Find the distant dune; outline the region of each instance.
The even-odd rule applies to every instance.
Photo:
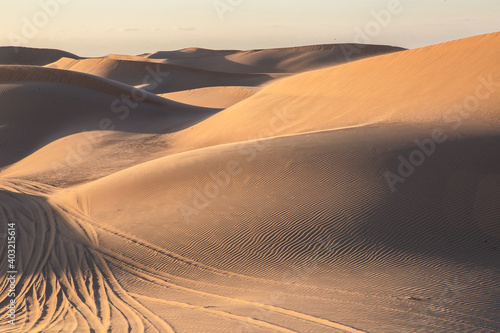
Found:
[[[324,45],[315,45],[274,49],[239,51],[218,51],[195,48],[185,49],[177,51],[161,52],[153,53],[145,57],[152,59],[165,59],[170,63],[218,71],[245,73],[295,73],[330,66],[373,56],[405,50],[403,48],[379,45],[347,44],[326,44]]]
[[[32,65],[43,66],[56,61],[64,57],[67,58],[78,59],[79,57],[71,53],[59,50],[49,49],[40,49],[21,47],[0,47],[0,64],[7,65]]]
[[[159,94],[163,93],[207,87],[208,86],[256,86],[282,76],[278,74],[269,74],[235,73],[219,72],[176,65],[153,61],[142,61],[121,59],[116,57],[106,57],[97,59],[74,60],[64,58],[57,62],[46,66],[52,68],[63,69],[92,74],[124,83],[129,85],[147,89],[148,91]],[[155,73],[160,76],[162,82],[154,82],[150,79],[145,79],[149,72]]]
[[[135,56],[110,55],[89,60],[65,55],[50,62],[32,59],[29,66],[0,64],[0,235],[9,234],[8,225],[16,224],[16,298],[9,296],[10,280],[0,278],[0,332],[490,332],[500,332],[500,62],[499,58],[500,32],[411,50],[386,46],[330,45],[247,51],[188,49]],[[16,301],[15,326],[8,324],[11,298]],[[10,271],[7,255],[0,259],[2,272]],[[346,57],[346,46],[360,51],[355,58]],[[53,51],[31,50],[42,58]],[[0,238],[1,246],[7,249],[6,238]]]

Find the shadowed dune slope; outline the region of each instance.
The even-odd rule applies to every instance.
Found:
[[[51,63],[63,58],[67,58],[78,59],[79,57],[68,52],[52,49],[41,49],[22,47],[0,47],[0,64],[5,65],[32,65],[43,66]]]
[[[194,147],[199,147],[253,139],[263,136],[285,135],[369,124],[411,123],[446,123],[459,126],[464,118],[471,124],[486,124],[496,128],[500,125],[498,114],[500,95],[500,60],[498,56],[499,32],[417,49],[362,60],[352,63],[296,75],[271,84],[255,95],[221,112],[215,116],[179,135],[182,142],[191,142]]]
[[[172,51],[160,51],[153,53],[143,55],[144,58],[153,59],[177,59],[182,58],[186,59],[190,58],[193,59],[197,59],[202,57],[213,56],[223,56],[239,52],[238,50],[215,50],[203,48],[193,47]]]
[[[136,90],[132,87],[113,81],[90,75],[68,71],[29,66],[0,66],[0,102],[2,106],[0,113],[0,152],[0,168],[15,162],[47,144],[62,137],[75,133],[96,130],[114,130],[144,133],[163,133],[171,131],[178,123],[189,123],[195,117],[204,117],[203,113],[196,115],[205,109],[174,102],[150,93]]]
[[[16,82],[14,83],[25,82],[41,82],[65,84],[79,87],[119,97],[125,96],[146,102],[165,106],[180,107],[179,103],[169,101],[146,91],[138,91],[129,85],[97,76],[68,70],[47,68],[35,66],[27,66],[7,65],[5,66],[0,66],[1,82],[5,83]],[[132,96],[133,91],[138,97]]]

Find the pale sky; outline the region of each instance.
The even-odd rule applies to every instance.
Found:
[[[3,2],[0,13],[0,46],[14,45],[62,49],[83,56],[100,56],[111,53],[128,54],[137,54],[191,47],[202,47],[216,49],[251,49],[360,41],[359,32],[371,31],[367,43],[384,44],[413,48],[485,33],[500,31],[500,0],[289,0],[45,0],[20,0]],[[377,23],[374,12],[387,11],[391,3],[400,3],[389,17],[388,24]]]

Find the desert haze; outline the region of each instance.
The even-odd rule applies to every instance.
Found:
[[[409,50],[389,46],[344,44],[244,51],[193,48],[134,56],[112,55],[86,59],[60,50],[0,47],[0,229],[1,257],[0,332],[496,332],[500,330],[500,32]]]

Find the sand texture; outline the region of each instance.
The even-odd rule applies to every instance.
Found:
[[[0,276],[0,332],[457,332],[500,332],[500,32],[411,50],[385,46],[348,46],[360,51],[348,60],[340,44],[251,51],[188,49],[133,56],[111,55],[100,58],[83,58],[58,50],[0,48]],[[8,225],[16,225],[16,325],[9,324],[8,235]]]

